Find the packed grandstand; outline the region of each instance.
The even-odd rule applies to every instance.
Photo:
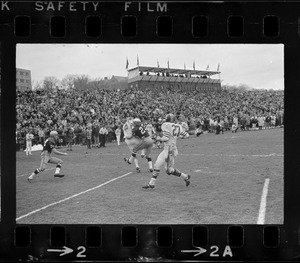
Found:
[[[90,122],[93,126],[93,133],[97,132],[96,125],[106,127],[109,132],[107,142],[115,140],[115,129],[125,123],[127,117],[139,117],[143,123],[150,123],[154,124],[168,113],[173,113],[177,116],[179,121],[187,123],[187,129],[192,135],[196,128],[211,132],[217,124],[221,123],[224,130],[229,130],[234,122],[238,122],[238,127],[242,130],[248,130],[255,126],[272,127],[282,127],[284,122],[284,90],[244,90],[238,89],[228,90],[224,89],[219,92],[179,91],[172,91],[168,89],[157,88],[147,89],[129,88],[125,90],[83,90],[79,89],[57,90],[41,90],[17,91],[16,102],[16,140],[18,149],[23,148],[25,144],[25,136],[28,131],[32,132],[34,136],[33,144],[42,143],[51,130],[57,130],[62,139],[60,143],[64,144],[64,139],[67,129],[71,126],[74,130],[76,137],[74,144],[85,144],[86,128]]]

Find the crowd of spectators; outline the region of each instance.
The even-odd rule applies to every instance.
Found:
[[[84,144],[88,124],[92,124],[92,144],[97,131],[104,127],[108,130],[107,141],[115,140],[115,129],[125,123],[127,117],[139,117],[143,122],[154,123],[167,113],[175,113],[180,121],[186,122],[191,130],[201,127],[205,130],[211,131],[211,128],[215,126],[215,122],[221,122],[225,129],[230,128],[235,118],[241,127],[249,127],[261,117],[275,119],[277,125],[283,125],[284,115],[284,96],[283,91],[265,90],[223,90],[219,92],[175,91],[159,88],[149,90],[134,88],[123,90],[82,90],[78,89],[64,90],[47,90],[17,91],[16,104],[16,112],[17,116],[16,129],[17,144],[24,140],[26,132],[30,130],[35,137],[34,143],[42,143],[51,130],[57,130],[61,138],[61,144],[65,143],[63,139],[68,127],[72,127],[76,136],[74,144]]]

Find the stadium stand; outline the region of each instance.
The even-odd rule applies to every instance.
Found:
[[[16,139],[17,149],[24,149],[26,129],[30,129],[35,136],[32,144],[42,143],[48,135],[50,130],[57,130],[61,138],[61,145],[65,145],[65,135],[68,124],[73,127],[77,136],[74,143],[79,144],[85,144],[86,127],[89,123],[94,124],[97,120],[107,128],[109,132],[107,142],[115,140],[115,128],[123,123],[128,116],[139,117],[144,122],[156,122],[158,118],[164,117],[166,113],[173,112],[179,117],[181,121],[187,122],[190,130],[201,127],[203,131],[214,132],[217,123],[221,123],[225,131],[230,129],[235,117],[238,119],[241,130],[250,130],[254,125],[258,126],[258,117],[265,117],[265,127],[283,126],[284,120],[284,95],[283,90],[278,91],[270,90],[229,90],[200,92],[193,90],[180,90],[174,91],[168,88],[156,87],[149,89],[139,89],[134,87],[122,90],[83,90],[79,89],[59,90],[34,90],[26,91],[18,90],[16,100]]]

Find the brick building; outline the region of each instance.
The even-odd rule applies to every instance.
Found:
[[[31,81],[31,71],[29,70],[17,68],[16,71],[16,89],[23,90],[32,90]]]

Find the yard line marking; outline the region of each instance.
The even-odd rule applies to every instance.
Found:
[[[17,218],[16,217],[16,221],[33,214],[38,212],[47,208],[66,201],[81,195],[94,190],[112,182],[124,177],[132,173],[133,172],[130,172],[112,179],[95,187],[91,188],[74,195],[68,197],[56,202],[50,204],[43,207],[39,209],[37,209],[31,212]]]
[[[267,199],[268,189],[270,179],[268,178],[265,179],[262,195],[261,198],[259,213],[258,217],[257,224],[264,224],[265,220],[266,208]]]
[[[202,168],[194,171],[194,172],[198,172],[203,171],[200,169],[209,169],[209,167],[199,167],[197,168]]]
[[[31,175],[29,174],[21,174],[23,175],[18,175],[15,177],[19,178],[17,177],[22,177],[27,175]],[[44,171],[47,171],[55,169],[57,168],[47,168],[49,169],[45,169]]]

